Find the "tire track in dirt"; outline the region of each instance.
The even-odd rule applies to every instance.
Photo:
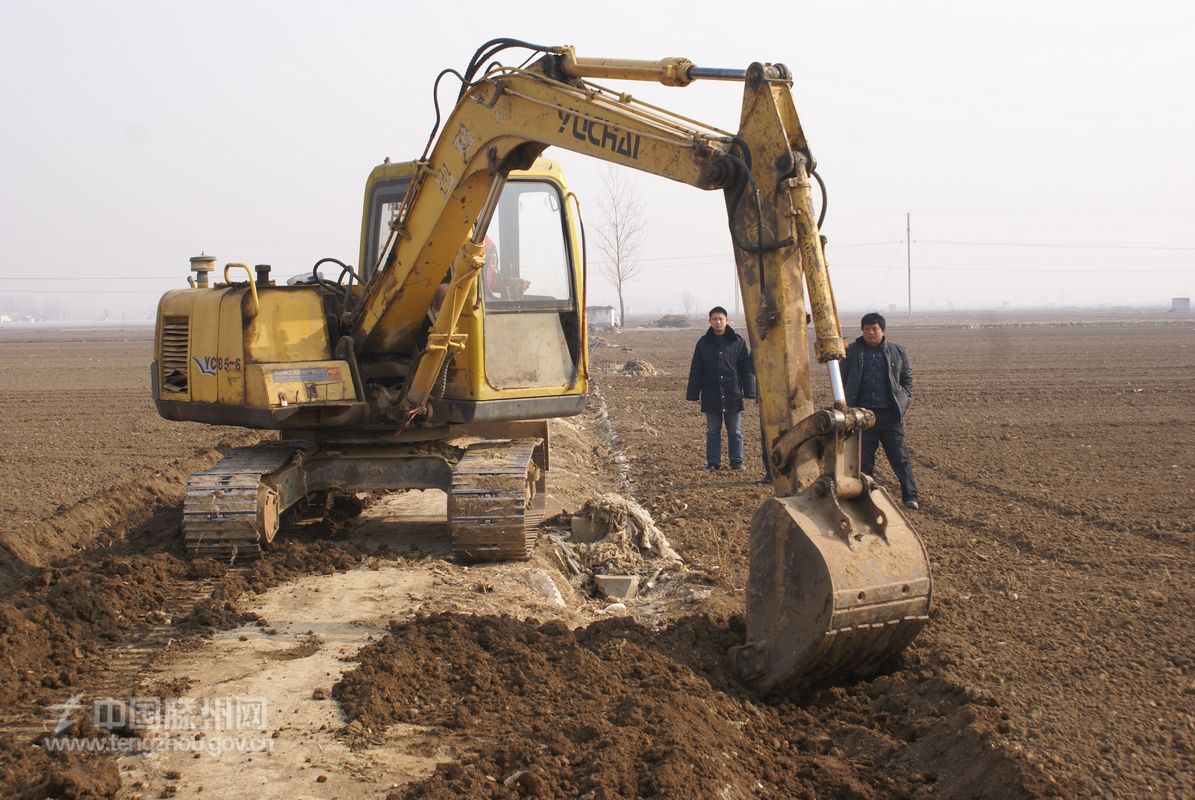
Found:
[[[986,481],[971,474],[966,474],[961,470],[944,466],[935,458],[923,456],[910,447],[909,451],[913,462],[938,475],[947,478],[965,489],[978,489],[1001,501],[1013,500],[1041,511],[1067,519],[1080,520],[1087,525],[1118,535],[1128,534],[1160,543],[1179,545],[1189,543],[1189,538],[1181,535],[1195,533],[1195,522],[1178,522],[1172,536],[1165,532],[1138,529],[1091,512],[1072,508],[1054,501],[1032,495],[1009,486]]]
[[[596,380],[591,380],[590,387],[591,408],[596,421],[594,428],[596,433],[613,454],[612,460],[620,492],[633,499],[635,486],[630,465],[620,437],[611,421],[606,401]]]
[[[1004,544],[1010,544],[1020,553],[1081,569],[1092,566],[1089,558],[1079,557],[1058,542],[1057,538],[1047,538],[1044,545],[1026,533],[1025,526],[993,522],[993,518],[1001,520],[1016,519],[1006,514],[989,514],[980,517],[981,511],[969,514],[964,510],[952,511],[950,507],[927,503],[920,511],[919,518],[935,519],[947,526],[958,530],[984,534],[990,540]],[[973,494],[972,490],[977,489],[985,493],[998,503],[1007,503],[1010,497],[1019,498],[1015,493],[1003,491],[1000,487],[982,484],[940,469],[931,469],[934,475],[947,479],[957,486],[960,496]],[[1061,517],[1075,519],[1082,516],[1075,512],[1067,513],[1066,509],[1052,506],[1048,501],[1034,503],[1021,500],[1025,504]]]

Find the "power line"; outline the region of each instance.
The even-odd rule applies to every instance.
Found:
[[[904,240],[896,240],[876,242],[856,243],[839,244],[830,239],[826,249],[833,250],[851,248],[863,247],[882,246],[900,244],[905,244]]]
[[[179,278],[175,276],[107,276],[88,275],[80,276],[0,276],[0,281],[84,281],[88,280],[101,281],[163,281],[168,280],[178,282]]]
[[[1191,274],[1193,270],[1189,269],[1119,268],[1080,267],[1074,268],[1028,267],[958,265],[956,266],[931,268],[943,272],[988,272],[993,273],[1016,272],[1086,274],[1097,273],[1130,275],[1139,274]],[[832,265],[832,271],[838,269],[887,269],[888,265],[872,264],[849,264],[837,263]]]
[[[1187,268],[1132,268],[1080,267],[1066,268],[1026,266],[956,265],[930,268],[927,264],[921,268],[932,269],[945,273],[1012,273],[1105,274],[1137,275],[1150,274],[1192,274],[1195,270]],[[0,277],[0,281],[18,281],[28,283],[51,282],[95,282],[124,281],[156,282],[169,281],[177,284],[177,288],[188,288],[176,278],[126,276],[28,277]],[[833,262],[830,266],[831,272],[858,270],[888,270],[894,268],[892,263],[882,264]],[[109,293],[124,293],[161,292],[160,288],[148,287],[143,290],[105,290]],[[2,293],[40,293],[47,290],[19,289],[2,289]],[[75,291],[87,293],[94,290],[63,290],[55,289],[51,291]],[[673,265],[665,269],[674,269],[686,265]]]
[[[1195,251],[1195,246],[1141,245],[1093,244],[1069,243],[1038,243],[1016,242],[992,242],[949,240],[916,240],[917,244],[1000,247],[1045,248],[1102,249],[1129,250],[1191,251]]]
[[[883,296],[883,290],[896,265],[896,260],[900,251],[892,250],[890,255],[889,264],[883,268],[885,270],[878,283],[873,283],[873,291],[868,303],[868,307],[875,307],[877,299]]]
[[[913,244],[959,246],[1040,248],[1097,249],[1165,251],[1195,251],[1195,246],[1135,245],[1060,243],[996,242],[950,240],[929,240],[917,239]],[[26,276],[0,276],[0,280],[76,280],[93,278],[107,280],[178,280],[172,276],[104,276],[97,278],[94,273],[104,270],[99,267],[86,276],[40,276],[35,278]],[[696,262],[718,262],[734,259],[731,252],[718,252],[639,258],[645,262],[682,262],[689,264]],[[839,244],[831,242],[827,249],[831,252],[841,249],[909,244],[906,240],[896,240]],[[48,271],[60,271],[72,267],[52,266],[43,266],[36,269]],[[594,267],[611,263],[605,260],[591,259],[588,263]],[[865,265],[854,265],[833,262],[830,267],[861,267]],[[866,265],[876,268],[882,268],[877,265]],[[1169,270],[1151,270],[1156,272]]]
[[[144,295],[148,294],[159,295],[161,291],[154,289],[146,289],[141,291],[124,289],[77,289],[55,290],[51,292],[46,290],[22,289],[11,290],[5,289],[0,292],[0,297],[16,294],[30,294],[41,295],[51,298],[58,295],[69,294],[78,294],[95,295],[99,294],[110,295]]]
[[[938,270],[930,265],[921,247],[918,244],[918,254],[924,268],[929,271],[932,278],[947,306],[953,308],[953,304],[950,299],[937,275]],[[940,270],[944,272],[950,270]]]
[[[934,268],[946,272],[1031,272],[1073,274],[1084,273],[1157,274],[1192,274],[1195,269],[1178,267],[1151,267],[1113,268],[1098,266],[1079,266],[1066,268],[1037,266],[1003,266],[963,264]],[[0,282],[21,282],[28,283],[51,282],[108,282],[115,281],[164,282],[177,283],[181,289],[185,285],[179,275],[163,276],[98,275],[93,271],[86,275],[12,276],[0,275]],[[641,260],[650,261],[683,261],[678,264],[662,265],[661,269],[672,269],[690,266],[711,266],[734,258],[721,254],[670,256]],[[857,263],[843,262],[832,260],[830,264],[831,271],[861,269],[890,269],[893,264]],[[943,243],[923,240],[912,240],[917,245]],[[590,266],[598,266],[608,262],[590,260]],[[906,244],[904,240],[873,244]],[[1023,246],[1028,247],[1045,245],[1017,245],[1007,242],[1005,246]],[[1073,247],[1104,247],[1095,245],[1076,245]],[[5,289],[9,293],[24,291],[16,289]],[[1060,248],[1069,245],[1055,245]]]

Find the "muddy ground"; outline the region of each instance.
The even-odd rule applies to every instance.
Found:
[[[384,497],[348,526],[294,525],[265,559],[246,568],[187,563],[177,542],[183,479],[255,434],[159,421],[148,400],[149,331],[0,332],[0,557],[0,661],[0,796],[394,797],[1195,797],[1191,534],[1195,525],[1195,324],[1160,319],[1090,325],[937,320],[889,332],[912,353],[917,388],[908,433],[924,505],[913,519],[931,554],[936,584],[932,622],[894,670],[870,680],[810,687],[800,695],[758,699],[734,682],[724,651],[741,640],[747,525],[761,499],[755,407],[746,413],[748,470],[703,474],[702,417],[682,400],[689,355],[700,330],[626,331],[592,353],[600,394],[583,417],[556,425],[548,512],[575,511],[594,491],[617,490],[648,507],[686,565],[664,569],[654,590],[610,612],[581,576],[566,576],[546,536],[531,564],[464,567],[448,559],[442,495],[430,492]],[[256,751],[223,753],[195,748],[126,756],[52,754],[44,744],[62,705],[77,694],[84,705],[70,734],[88,737],[89,701],[100,698],[264,698],[271,711]],[[615,374],[629,360],[646,361],[659,374]],[[559,588],[563,607],[535,590],[543,576]],[[175,745],[213,733],[170,732]]]

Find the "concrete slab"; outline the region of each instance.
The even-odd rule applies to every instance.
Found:
[[[636,575],[596,575],[594,579],[599,592],[605,597],[611,599],[628,599],[633,598],[637,595],[640,578]]]

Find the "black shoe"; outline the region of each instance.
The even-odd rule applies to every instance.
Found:
[[[739,464],[732,464],[730,468],[731,470],[736,471],[740,471],[743,469],[743,465],[741,463]]]
[[[720,465],[708,465],[703,471],[710,472],[718,471],[721,469]]]
[[[772,485],[773,481],[770,476],[766,476],[755,481],[756,485]]]
[[[904,508],[911,510],[919,510],[920,506],[918,500],[914,499],[904,500]]]

